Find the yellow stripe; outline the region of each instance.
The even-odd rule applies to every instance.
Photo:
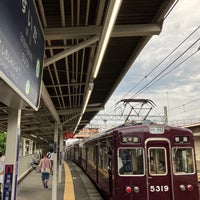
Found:
[[[75,200],[74,191],[73,181],[72,178],[70,170],[66,162],[64,162],[65,174],[65,182],[64,195],[64,199],[62,200]]]

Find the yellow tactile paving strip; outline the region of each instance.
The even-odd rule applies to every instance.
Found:
[[[64,199],[62,200],[75,200],[74,189],[73,182],[71,174],[69,167],[66,162],[64,162],[65,176],[65,182],[64,195]]]

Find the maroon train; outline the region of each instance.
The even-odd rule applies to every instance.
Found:
[[[160,125],[152,124],[150,125],[135,125],[118,127],[109,131],[76,144],[69,148],[71,159],[80,165],[102,193],[105,199],[114,200],[190,200],[199,200],[199,195],[197,173],[195,158],[194,141],[192,132],[187,129],[165,125]]]

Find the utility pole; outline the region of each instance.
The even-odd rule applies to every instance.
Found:
[[[167,112],[169,109],[169,93],[167,91],[167,105],[166,110],[167,116],[166,114],[167,118],[166,117],[167,120],[167,124],[169,122],[170,118],[169,113]]]
[[[165,123],[168,124],[168,119],[167,106],[164,106],[164,113],[165,119]]]

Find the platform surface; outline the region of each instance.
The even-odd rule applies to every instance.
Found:
[[[103,200],[103,199],[94,186],[90,180],[77,165],[69,161],[68,161],[64,163],[62,173],[62,179],[61,183],[58,183],[57,190],[57,200]],[[25,177],[18,185],[17,190],[17,200],[51,200],[52,198],[52,176],[50,176],[50,178],[47,189],[43,188],[42,182],[41,179],[41,174],[35,171],[33,171]],[[66,171],[67,167],[69,171]]]

